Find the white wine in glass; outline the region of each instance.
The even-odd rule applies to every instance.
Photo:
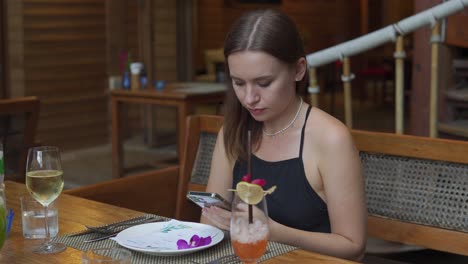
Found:
[[[50,239],[50,233],[48,223],[48,206],[59,196],[63,189],[64,183],[59,149],[56,147],[45,146],[39,147],[30,148],[28,152],[26,171],[26,185],[28,190],[32,197],[44,206],[44,214],[46,237],[45,241],[37,248],[32,251],[41,254],[49,254],[61,252],[67,248],[64,244],[53,242]]]

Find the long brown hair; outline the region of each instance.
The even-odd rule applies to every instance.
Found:
[[[250,114],[240,103],[234,91],[227,61],[228,56],[235,52],[244,51],[259,51],[267,53],[285,63],[291,65],[295,65],[300,58],[305,56],[303,43],[294,22],[284,13],[274,10],[267,9],[251,11],[241,16],[233,25],[225,40],[224,47],[224,54],[226,63],[227,81],[227,90],[225,104],[224,133],[224,141],[226,152],[229,158],[247,160],[247,132],[250,128],[252,132],[252,145],[258,148],[261,142],[262,126],[264,125],[252,118]],[[296,93],[304,93],[308,83],[308,75],[307,71],[302,80],[296,82]]]

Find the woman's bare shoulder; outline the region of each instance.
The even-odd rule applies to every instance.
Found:
[[[322,110],[318,108],[314,107],[311,111],[310,115],[307,121],[306,131],[306,135],[316,143],[320,143],[320,145],[338,145],[352,141],[350,132],[348,127],[339,120],[331,115]]]

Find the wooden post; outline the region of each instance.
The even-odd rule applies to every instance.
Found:
[[[5,90],[6,96],[9,98],[22,97],[28,95],[26,87],[26,72],[24,60],[26,41],[24,35],[24,13],[23,9],[25,4],[21,1],[7,0],[9,1],[1,1],[0,5],[3,5],[5,17],[1,17],[3,24],[4,43],[5,47],[4,60],[3,70],[5,70],[4,74],[6,83]]]
[[[154,60],[153,53],[154,49],[153,34],[153,10],[152,1],[148,0],[142,0],[138,2],[138,46],[140,54],[139,61],[143,62],[146,71],[147,77],[147,88],[151,90],[154,77],[154,66],[153,64]]]
[[[317,94],[319,93],[319,88],[316,75],[316,69],[314,68],[309,68],[309,86],[308,91],[310,95],[310,102],[312,106],[318,107],[318,98]]]
[[[361,14],[360,19],[360,27],[361,35],[364,35],[368,33],[369,27],[369,0],[360,0],[360,10]]]
[[[403,122],[404,116],[404,60],[405,56],[403,44],[403,36],[398,36],[396,43],[396,50],[394,55],[395,59],[395,132],[398,134],[403,134],[404,130],[404,126]]]
[[[351,88],[351,84],[352,76],[350,70],[350,62],[349,57],[344,57],[343,62],[343,76],[342,76],[344,91],[345,116],[345,122],[347,126],[351,129],[352,127],[352,105]]]
[[[106,35],[107,39],[106,43],[107,47],[107,72],[108,76],[123,75],[119,68],[120,64],[120,53],[125,50],[126,37],[124,29],[125,25],[125,1],[119,0],[106,0]]]
[[[431,73],[430,96],[430,116],[429,121],[430,137],[434,138],[438,136],[438,131],[437,127],[438,123],[438,65],[439,61],[438,54],[438,44],[440,41],[440,22],[436,22],[432,29],[431,42]]]

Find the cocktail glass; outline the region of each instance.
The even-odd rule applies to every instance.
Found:
[[[268,242],[269,236],[268,214],[267,209],[266,199],[264,196],[258,204],[251,205],[243,201],[236,193],[232,203],[232,210],[230,230],[231,241],[233,246],[234,252],[244,264],[256,263],[262,257],[266,250]]]

